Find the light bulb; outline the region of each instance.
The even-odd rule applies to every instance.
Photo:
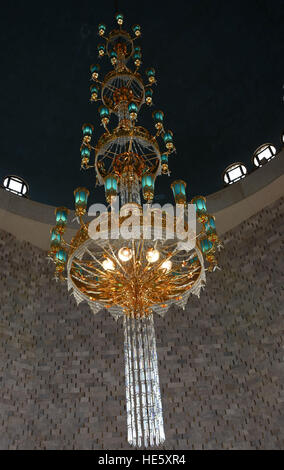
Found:
[[[129,261],[132,257],[132,250],[130,248],[126,247],[122,247],[118,252],[118,257],[119,257],[121,261],[125,262]]]
[[[169,272],[171,270],[172,266],[172,262],[169,260],[165,260],[167,261],[164,261],[160,267],[160,269],[164,270],[165,272]]]
[[[105,270],[109,270],[113,271],[115,269],[115,265],[114,265],[113,261],[108,258],[106,258],[102,263],[102,265]]]
[[[153,263],[159,260],[160,254],[158,250],[153,248],[150,248],[146,253],[146,258],[149,263]]]

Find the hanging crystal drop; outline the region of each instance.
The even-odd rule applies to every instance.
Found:
[[[155,410],[155,421],[158,428],[158,431],[156,435],[156,444],[159,445],[165,441],[165,437],[163,421],[162,405],[160,388],[158,368],[158,363],[156,343],[153,314],[149,318],[149,322],[148,327],[150,330],[149,339],[150,337],[150,343],[151,359],[153,363],[153,378]],[[159,439],[157,442],[158,433],[159,435]]]
[[[123,205],[127,203],[133,203],[141,204],[140,191],[140,187],[138,177],[134,173],[130,175],[127,173],[121,176],[120,183],[120,199],[121,205]]]
[[[159,381],[156,345],[153,315],[142,318],[130,318],[124,315],[124,341],[125,363],[125,378],[126,394],[127,416],[128,441],[131,445],[140,447],[143,440],[145,447],[163,444],[165,439],[162,410],[162,406]]]
[[[140,382],[141,384],[141,399],[142,415],[143,423],[144,445],[147,448],[149,444],[149,422],[148,417],[147,394],[147,388],[145,371],[144,362],[143,339],[142,334],[142,328],[141,321],[137,321],[138,345],[139,367]]]

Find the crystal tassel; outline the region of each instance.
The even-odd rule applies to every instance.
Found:
[[[149,446],[159,445],[165,440],[158,370],[158,366],[153,315],[139,319],[124,317],[124,331],[125,371],[126,397],[128,440],[131,445],[140,447],[143,440],[145,447]]]

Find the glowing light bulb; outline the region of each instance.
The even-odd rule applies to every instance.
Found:
[[[146,253],[146,258],[149,263],[153,263],[159,260],[160,254],[158,250],[153,248],[150,248]]]
[[[115,265],[114,265],[113,261],[108,258],[106,258],[102,263],[102,265],[105,270],[109,270],[113,271],[115,269]]]
[[[165,260],[167,261],[164,261],[160,267],[160,269],[164,270],[165,272],[169,272],[171,270],[172,266],[172,262],[169,260]]]
[[[118,257],[119,257],[121,261],[125,262],[129,261],[132,257],[132,250],[130,248],[126,247],[122,247],[118,252]]]

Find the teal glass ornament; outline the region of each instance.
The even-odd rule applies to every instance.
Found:
[[[152,114],[152,116],[155,122],[158,123],[158,122],[161,123],[163,122],[164,114],[163,112],[159,110],[160,111],[154,111]]]
[[[132,25],[132,30],[135,35],[136,36],[140,36],[141,34],[141,29],[140,25],[134,25],[133,27]]]
[[[148,201],[149,202],[153,199],[154,195],[154,189],[155,179],[153,175],[149,174],[146,174],[142,176],[142,178],[141,182],[143,195],[144,199]]]
[[[162,154],[161,157],[161,164],[168,164],[168,155],[166,154]]]
[[[120,26],[123,24],[124,15],[120,13],[116,14],[115,18],[117,22]]]
[[[101,37],[102,36],[104,35],[106,30],[106,26],[103,24],[99,24],[98,27],[98,33]]]
[[[81,157],[84,158],[88,158],[90,157],[90,153],[91,153],[89,148],[85,146],[84,145],[81,149]]]
[[[66,225],[68,217],[68,212],[70,211],[66,208],[62,207],[61,208],[57,208],[55,211],[56,217],[56,222],[57,226],[58,224],[62,225]]]
[[[138,111],[138,107],[136,103],[135,102],[131,102],[130,104],[129,102],[128,109],[129,113],[137,113]]]
[[[100,57],[104,55],[106,50],[105,47],[105,45],[103,44],[99,44],[97,47],[99,54]]]
[[[152,98],[153,94],[153,90],[151,88],[147,88],[145,92],[145,98],[147,99],[148,97]]]
[[[173,194],[176,204],[184,204],[186,201],[186,182],[185,182],[182,180],[176,180],[171,184],[171,188],[173,192]]]
[[[103,118],[109,117],[110,112],[108,108],[104,106],[100,106],[99,111],[100,117]]]
[[[207,238],[204,238],[200,240],[200,244],[201,250],[204,254],[208,253],[212,249],[213,245],[211,241]]]
[[[56,261],[60,263],[65,264],[67,260],[67,254],[65,250],[63,249],[61,249],[56,252],[55,257]]]
[[[84,124],[82,127],[83,137],[87,136],[88,137],[92,137],[93,132],[94,128],[91,124]]]
[[[145,71],[147,72],[145,72],[148,78],[153,77],[155,77],[155,70],[154,68],[150,68]]]
[[[169,131],[165,133],[163,137],[163,141],[164,139],[165,144],[172,143],[173,141],[173,133],[170,131]]]
[[[74,191],[75,201],[75,205],[87,205],[87,203],[89,195],[89,191],[85,188],[78,188]]]
[[[99,76],[100,66],[97,64],[92,64],[90,67],[91,75],[92,73],[92,78],[93,80],[97,80],[98,76]]]
[[[213,216],[208,216],[208,219],[205,223],[205,229],[208,234],[209,231],[209,233],[213,231],[215,232],[216,231],[216,227],[215,220]]]

